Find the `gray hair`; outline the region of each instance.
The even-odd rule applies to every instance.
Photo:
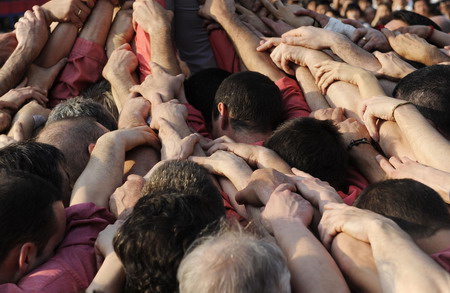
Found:
[[[180,293],[205,293],[210,292],[233,293],[248,292],[271,293],[275,292],[286,293],[291,292],[290,285],[290,274],[281,250],[275,243],[256,237],[239,229],[235,231],[230,230],[229,227],[224,227],[215,235],[203,237],[195,242],[183,259],[179,267],[177,275]]]

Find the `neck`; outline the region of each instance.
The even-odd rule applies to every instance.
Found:
[[[236,142],[241,143],[252,144],[256,142],[264,141],[268,138],[269,138],[272,133],[272,132],[265,133],[257,132],[238,131],[237,133],[236,131],[234,138],[233,138]]]
[[[425,252],[428,254],[433,254],[441,251],[447,249],[450,245],[450,229],[441,229],[431,236],[430,237],[415,239],[415,241],[420,248]]]

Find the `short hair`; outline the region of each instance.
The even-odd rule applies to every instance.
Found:
[[[202,237],[195,242],[183,259],[179,267],[177,275],[180,293],[236,292],[251,292],[268,293],[275,292],[286,293],[291,292],[290,283],[290,274],[285,259],[281,250],[275,243],[262,239],[238,229],[232,230],[226,227],[214,235]]]
[[[445,203],[435,191],[422,183],[409,179],[392,179],[373,184],[366,188],[355,202],[355,206],[362,209],[367,209],[391,219],[397,223],[400,227],[414,238],[419,238],[432,236],[436,232],[441,229],[450,229],[450,216]]]
[[[57,121],[70,118],[87,117],[91,117],[111,131],[117,129],[117,121],[108,110],[107,110],[100,104],[91,99],[87,99],[82,97],[74,97],[76,98],[69,99],[64,102],[59,104],[51,111],[47,121],[47,124]]]
[[[398,20],[402,21],[411,26],[412,25],[419,25],[432,26],[436,29],[438,30],[442,30],[439,25],[438,26],[435,22],[428,18],[424,16],[411,11],[403,10],[398,10],[393,12],[392,16],[394,20]]]
[[[216,210],[205,197],[197,194],[189,194],[178,192],[155,191],[139,199],[131,214],[119,230],[115,237],[113,242],[115,250],[123,265],[126,275],[126,292],[175,292],[178,286],[176,278],[176,272],[183,256],[190,245],[204,229],[216,222],[224,215],[224,209]]]
[[[217,106],[220,103],[224,103],[228,109],[230,114],[230,123],[234,130],[247,130],[261,132],[268,132],[274,130],[281,121],[282,113],[282,97],[279,88],[266,76],[256,72],[246,71],[233,74],[224,80],[217,91],[215,98],[213,110],[213,119],[218,119],[219,113]]]
[[[101,79],[101,80],[91,85],[82,92],[80,96],[86,99],[90,99],[100,104],[113,116],[116,121],[119,119],[119,113],[112,93],[111,84],[105,79]]]
[[[207,125],[211,126],[212,118],[212,113],[214,106],[214,98],[219,87],[224,79],[225,79],[232,74],[230,72],[217,68],[208,68],[195,73],[184,82],[184,87],[187,100],[191,105],[200,111],[205,119]]]
[[[346,170],[348,163],[348,153],[344,146],[342,136],[330,120],[319,120],[307,117],[290,120],[279,126],[272,135],[265,142],[264,146],[274,151],[291,166],[308,173],[315,177],[327,182],[336,189],[341,190],[344,184],[346,176]]]
[[[1,169],[0,174],[0,262],[3,262],[12,249],[16,246],[30,241],[36,245],[39,256],[43,251],[50,238],[56,231],[56,218],[53,209],[53,203],[59,200],[59,192],[53,185],[40,177],[30,173],[17,170],[5,170]]]
[[[211,204],[215,205],[214,209],[224,209],[222,198],[218,187],[213,183],[212,176],[209,171],[195,162],[184,160],[170,160],[159,166],[151,175],[143,188],[142,193],[144,196],[157,191],[171,191],[197,194],[211,200]]]
[[[88,148],[91,143],[96,143],[97,139],[105,133],[105,129],[92,118],[90,117],[81,117],[77,118],[74,118],[55,121],[45,126],[37,136],[36,141],[50,144],[62,151],[66,159],[67,165],[67,169],[72,184],[74,184],[85,168],[89,161],[90,157]]]
[[[61,200],[63,188],[63,176],[59,170],[59,166],[65,166],[65,159],[63,153],[53,146],[47,144],[29,141],[27,142],[21,142],[12,144],[0,149],[0,169],[11,171],[14,170],[18,170],[25,171],[38,176],[53,184],[59,191],[58,196],[58,200]]]
[[[395,98],[405,100],[413,103],[424,117],[434,122],[438,129],[450,135],[450,77],[450,65],[434,65],[419,69],[402,78],[395,88],[393,94]]]

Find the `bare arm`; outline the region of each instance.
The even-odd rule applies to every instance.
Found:
[[[325,98],[321,93],[315,82],[314,78],[308,68],[300,66],[299,65],[295,71],[297,80],[304,94],[306,101],[312,112],[319,109],[329,108],[330,107]]]

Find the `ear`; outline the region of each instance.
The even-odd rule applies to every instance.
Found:
[[[90,143],[88,146],[88,151],[90,155],[91,155],[94,148],[96,144],[94,143]]]
[[[19,261],[19,270],[21,274],[24,274],[34,267],[34,265],[37,259],[37,248],[35,244],[31,242],[27,242],[22,245],[22,246],[20,250]]]
[[[224,130],[228,128],[229,126],[229,112],[227,107],[224,103],[220,102],[219,104],[218,102],[217,108],[219,113],[219,117],[220,127]]]

